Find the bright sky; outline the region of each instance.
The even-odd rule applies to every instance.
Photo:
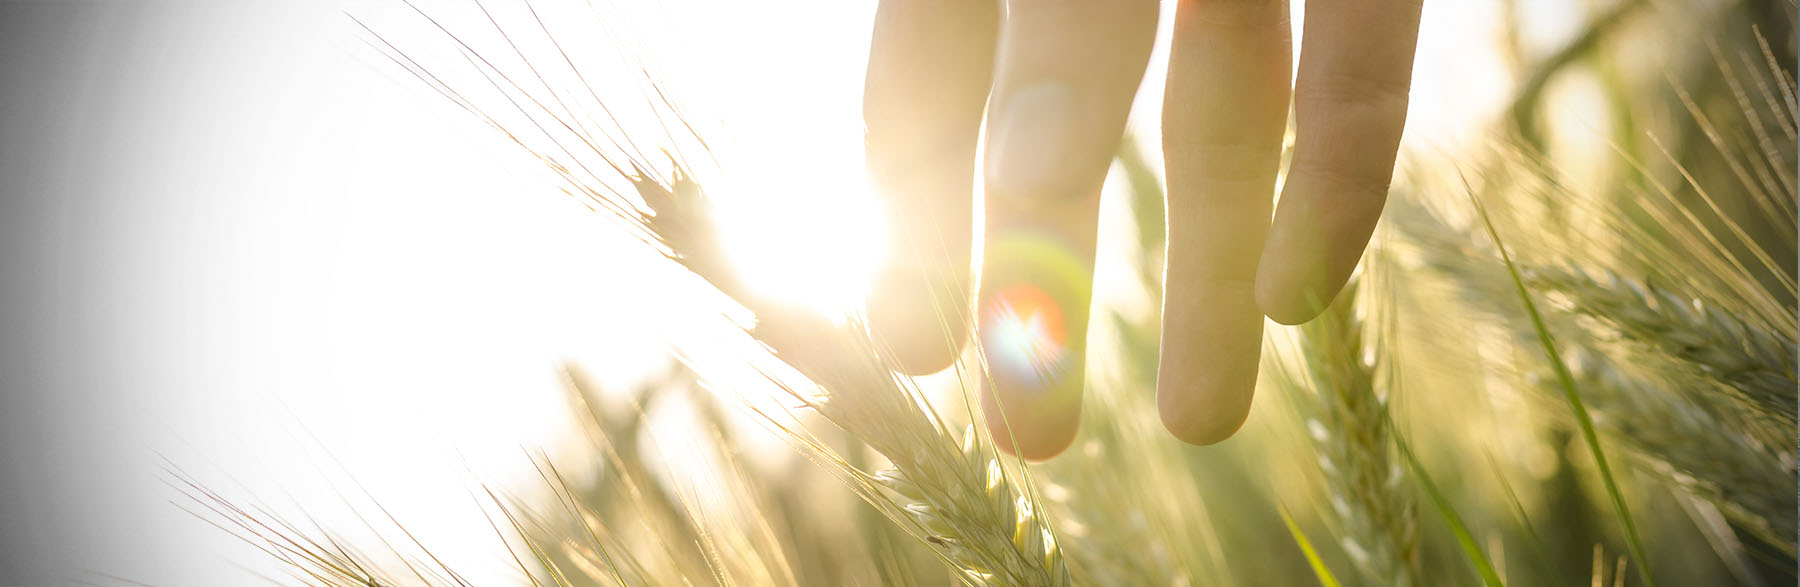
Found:
[[[532,478],[521,449],[553,449],[569,435],[555,366],[573,359],[617,387],[663,368],[670,343],[705,332],[707,317],[681,312],[685,298],[667,287],[667,267],[564,194],[537,164],[365,47],[335,4],[218,1],[168,4],[144,30],[140,92],[118,98],[135,115],[118,134],[130,168],[97,180],[128,196],[113,214],[130,220],[109,236],[117,256],[111,308],[121,405],[135,414],[127,446],[116,448],[133,477],[154,488],[159,453],[211,485],[281,505],[291,497],[310,505],[334,501],[333,487],[356,495],[339,472],[346,470],[420,535],[478,536],[473,542],[433,541],[446,557],[504,569],[468,499],[465,466],[497,485]],[[817,306],[854,303],[881,239],[861,165],[860,90],[873,3],[832,0],[753,2],[682,0],[618,10],[641,54],[650,56],[719,153],[727,234],[769,291],[825,292]],[[1408,145],[1444,145],[1466,140],[1506,93],[1500,58],[1492,51],[1499,1],[1427,2]],[[172,508],[159,488],[97,506],[144,522],[127,529],[94,527],[89,564],[155,584],[241,584],[238,563],[268,572],[266,561]],[[344,5],[406,49],[444,46],[393,1],[367,0]],[[422,3],[457,31],[485,27],[472,3]],[[606,36],[564,37],[568,50],[608,60]],[[134,546],[148,542],[189,544],[175,560]],[[819,217],[824,235],[785,229],[783,222]],[[602,96],[634,101],[637,89],[615,79]],[[809,259],[852,269],[813,276]],[[1143,94],[1153,105],[1161,85],[1152,75]],[[540,8],[583,3],[539,0]],[[465,75],[455,85],[485,83]]]

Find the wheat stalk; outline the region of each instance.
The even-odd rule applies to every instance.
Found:
[[[1301,327],[1300,347],[1313,392],[1312,412],[1307,422],[1330,493],[1331,510],[1342,526],[1342,547],[1370,584],[1405,586],[1418,584],[1418,534],[1415,508],[1406,489],[1403,466],[1394,459],[1386,394],[1376,391],[1372,358],[1364,358],[1364,327],[1357,308],[1358,284],[1352,281],[1323,315]]]

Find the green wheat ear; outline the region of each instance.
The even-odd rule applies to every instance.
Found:
[[[1486,209],[1471,190],[1469,196],[1511,279],[1530,319],[1531,324],[1552,367],[1586,445],[1594,460],[1637,567],[1646,586],[1654,584],[1647,555],[1630,509],[1614,476],[1591,417],[1572,376],[1521,275],[1504,244]]]
[[[1522,272],[1527,285],[1540,291],[1561,293],[1569,298],[1569,310],[1604,322],[1625,339],[1655,351],[1644,355],[1681,363],[1723,383],[1736,393],[1731,395],[1751,411],[1775,419],[1783,429],[1794,429],[1796,408],[1796,343],[1793,331],[1782,332],[1749,323],[1702,300],[1607,270],[1586,270],[1573,266],[1534,266]]]
[[[1418,585],[1418,525],[1403,466],[1394,459],[1387,396],[1376,389],[1373,363],[1365,357],[1363,320],[1359,311],[1359,284],[1353,279],[1321,316],[1301,327],[1300,346],[1314,401],[1307,424],[1330,495],[1330,511],[1340,520],[1343,548],[1370,584],[1403,586]]]
[[[1665,354],[1649,344],[1651,352],[1617,357],[1588,326],[1575,319],[1579,314],[1609,324],[1632,318],[1665,325],[1678,321],[1690,330],[1724,327],[1722,331],[1687,335],[1705,339],[1729,338],[1737,331],[1728,319],[1691,320],[1655,314],[1694,303],[1672,293],[1649,293],[1650,288],[1621,275],[1617,281],[1577,277],[1602,270],[1580,270],[1561,265],[1530,265],[1520,269],[1524,283],[1543,283],[1546,291],[1568,297],[1541,316],[1559,337],[1558,342],[1583,399],[1596,416],[1594,425],[1664,484],[1714,503],[1730,519],[1785,552],[1795,552],[1794,453],[1759,437],[1757,426],[1746,427],[1710,408],[1707,393],[1722,384],[1702,369],[1697,380],[1668,377],[1658,365],[1692,364],[1689,359]],[[1400,198],[1391,219],[1405,238],[1417,244],[1426,267],[1450,280],[1461,299],[1478,312],[1495,317],[1522,346],[1540,336],[1520,305],[1507,297],[1508,275],[1490,247],[1460,239],[1444,221],[1410,201]],[[1535,390],[1561,390],[1560,381],[1549,369],[1537,369],[1525,382]],[[1749,397],[1740,393],[1725,396],[1755,408]],[[1780,334],[1758,335],[1746,327],[1751,334],[1782,345]],[[1610,300],[1610,304],[1583,304],[1575,300]],[[1777,426],[1786,437],[1794,428]],[[1612,288],[1603,292],[1589,287]]]

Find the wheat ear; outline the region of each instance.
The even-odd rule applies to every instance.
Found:
[[[1595,427],[1627,448],[1635,460],[1673,486],[1713,502],[1732,519],[1791,553],[1795,548],[1795,467],[1793,453],[1767,445],[1739,426],[1709,410],[1684,386],[1654,383],[1602,349],[1592,332],[1580,326],[1566,310],[1545,314],[1573,368],[1579,389],[1595,415]],[[1521,311],[1503,292],[1504,273],[1491,251],[1470,240],[1457,238],[1454,230],[1417,204],[1402,201],[1391,216],[1402,234],[1419,245],[1425,265],[1452,281],[1461,299],[1478,311],[1497,318],[1522,342],[1537,335],[1520,317]],[[1555,387],[1546,373],[1536,373],[1534,389],[1545,390]],[[1622,301],[1636,294],[1614,293],[1608,297]],[[1541,266],[1533,266],[1533,273],[1544,276]]]
[[[1589,348],[1571,345],[1567,352],[1584,395],[1596,408],[1596,426],[1613,438],[1619,439],[1640,464],[1679,488],[1718,505],[1727,516],[1788,553],[1795,552],[1796,519],[1795,468],[1792,456],[1771,449],[1752,435],[1679,394],[1624,371],[1609,358]]]
[[[1418,584],[1417,567],[1418,552],[1416,512],[1406,486],[1403,467],[1394,457],[1386,395],[1376,390],[1372,361],[1364,359],[1364,327],[1357,308],[1358,284],[1349,284],[1323,315],[1302,327],[1300,344],[1316,402],[1307,423],[1330,494],[1330,505],[1342,528],[1342,546],[1369,584],[1408,586]]]
[[[678,172],[665,182],[641,174],[631,178],[649,210],[637,219],[668,248],[665,253],[756,314],[757,324],[750,332],[777,356],[827,391],[822,395],[789,390],[796,399],[860,439],[892,462],[892,469],[869,475],[835,458],[825,447],[804,441],[804,432],[789,430],[814,456],[833,464],[863,497],[899,521],[961,572],[967,582],[1009,585],[1068,585],[1071,579],[1057,544],[1033,497],[1016,490],[991,446],[970,429],[959,443],[901,376],[896,376],[856,319],[840,325],[814,314],[761,299],[749,292],[729,270],[722,250],[712,237],[710,207],[698,183]]]
[[[1533,267],[1524,272],[1528,284],[1541,291],[1562,293],[1570,299],[1571,311],[1600,320],[1614,329],[1623,338],[1660,351],[1660,355],[1689,364],[1734,390],[1736,398],[1757,412],[1777,419],[1787,430],[1795,427],[1796,397],[1796,344],[1792,335],[1753,325],[1702,300],[1604,270],[1588,270],[1566,265]]]

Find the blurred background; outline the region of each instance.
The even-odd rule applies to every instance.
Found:
[[[176,477],[369,542],[384,534],[363,522],[388,513],[477,584],[523,581],[478,496],[482,484],[544,500],[540,457],[574,474],[597,458],[590,429],[665,440],[643,460],[672,463],[657,479],[682,477],[693,430],[729,429],[754,478],[787,478],[785,506],[801,584],[845,584],[890,579],[832,551],[831,513],[864,511],[829,475],[730,407],[718,413],[676,351],[713,383],[758,385],[715,346],[717,303],[660,258],[564,193],[541,164],[382,56],[369,30],[410,53],[447,55],[448,40],[400,2],[146,1],[25,2],[0,0],[0,442],[0,585],[235,585],[288,574],[285,566],[200,517]],[[1735,112],[1756,87],[1741,73],[1728,84],[1716,61],[1768,70],[1756,31],[1787,84],[1794,72],[1794,4],[1780,0],[1469,0],[1426,2],[1398,191],[1442,190],[1461,172],[1524,152],[1557,165],[1559,191],[1627,198],[1632,156],[1708,178],[1732,175],[1731,158],[1707,150],[1706,129],[1672,90],[1684,87],[1701,112]],[[883,241],[862,170],[860,93],[874,3],[812,0],[759,3],[677,0],[602,3],[599,35],[562,35],[576,54],[628,65],[592,83],[609,102],[643,99],[629,64],[648,63],[717,153],[722,227],[746,275],[768,294],[822,307],[855,308]],[[1569,428],[1554,423],[1509,435],[1508,426],[1552,419],[1497,394],[1467,401],[1454,373],[1425,369],[1394,410],[1439,482],[1475,515],[1476,537],[1519,584],[1582,583],[1625,553],[1598,488],[1569,469],[1583,467]],[[1322,539],[1331,505],[1309,489],[1317,469],[1297,406],[1265,389],[1244,435],[1216,448],[1163,445],[1195,475],[1170,487],[1197,487],[1215,514],[1206,548],[1232,564],[1214,574],[1244,584],[1291,584],[1313,577],[1275,511],[1285,507]],[[1679,498],[1646,481],[1635,495],[1666,583],[1793,582],[1791,545],[1720,547]],[[1118,173],[1110,181],[1096,299],[1130,324],[1155,316],[1155,287],[1141,274],[1156,248],[1134,228],[1133,194],[1154,189]],[[1769,218],[1752,198],[1720,194],[1715,203],[1785,268],[1793,267],[1792,219]],[[1422,523],[1424,575],[1471,580],[1444,527]],[[1156,146],[1160,51],[1141,90],[1131,136]],[[1512,478],[1552,560],[1533,562],[1496,473]],[[1052,480],[1105,461],[1093,417],[1073,455],[1043,466]],[[472,2],[419,2],[453,31],[481,30],[483,14]],[[950,582],[923,548],[895,535],[895,565],[919,568],[926,584]],[[612,408],[593,422],[569,408],[570,367]],[[1794,301],[1778,273],[1757,274],[1786,308]],[[1324,558],[1348,573],[1350,552],[1325,540]],[[1792,133],[1768,141],[1792,163]],[[1148,399],[1141,379],[1115,397]],[[1126,514],[1085,525],[1136,527]],[[1144,149],[1136,166],[1160,168],[1155,149]],[[1123,361],[1105,378],[1143,377]],[[492,36],[475,36],[481,51],[505,51]],[[495,12],[518,17],[513,3],[493,1]],[[486,84],[467,72],[450,86]]]

